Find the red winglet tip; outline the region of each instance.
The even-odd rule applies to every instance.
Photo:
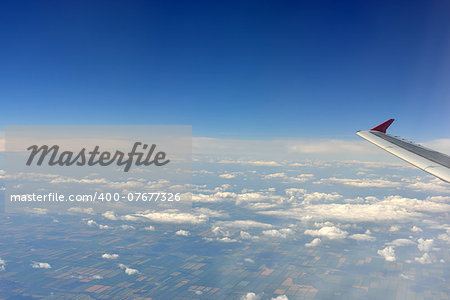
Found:
[[[384,133],[386,133],[387,128],[393,123],[394,119],[389,119],[389,120],[371,129],[373,131],[378,131]]]

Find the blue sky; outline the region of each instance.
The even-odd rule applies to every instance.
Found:
[[[393,133],[421,141],[447,137],[450,127],[448,116],[450,109],[450,17],[450,5],[448,1],[337,1],[243,1],[235,2],[199,1],[123,2],[117,1],[53,2],[5,1],[0,12],[0,33],[2,40],[0,51],[0,83],[2,110],[0,130],[11,124],[192,124],[194,136],[226,137],[252,139],[299,138],[342,138],[358,139],[354,132],[359,129],[367,129],[392,117],[397,119]]]

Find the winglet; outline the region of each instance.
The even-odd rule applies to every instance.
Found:
[[[387,128],[393,123],[394,119],[389,119],[389,120],[371,129],[371,131],[378,131],[384,133],[386,133]]]

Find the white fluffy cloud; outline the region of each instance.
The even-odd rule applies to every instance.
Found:
[[[209,194],[204,194],[200,193],[192,195],[192,201],[195,202],[214,202],[229,201],[233,201],[236,199],[237,195],[236,193],[223,191],[216,191],[215,193]]]
[[[367,231],[363,234],[353,234],[349,236],[349,238],[354,239],[360,241],[375,241],[376,239],[376,238],[372,236],[370,230],[365,230]]]
[[[252,292],[250,292],[240,298],[240,300],[260,300],[261,298],[261,296],[256,294]]]
[[[342,230],[337,227],[333,226],[325,226],[318,230],[305,230],[305,234],[313,236],[325,237],[332,240],[341,239],[347,238],[348,232]]]
[[[394,247],[392,246],[388,246],[381,250],[378,250],[377,253],[378,254],[384,257],[386,261],[393,262],[396,260]]]
[[[288,297],[285,295],[280,295],[276,297],[272,297],[271,300],[288,300]]]
[[[102,216],[108,219],[113,220],[117,220],[117,218],[114,212],[112,211],[106,211],[106,212],[102,214]]]
[[[396,232],[400,230],[400,226],[396,225],[392,225],[389,229],[389,232]]]
[[[236,177],[236,174],[232,173],[223,173],[225,174],[220,174],[219,177],[221,178],[228,179],[232,179]]]
[[[320,238],[316,238],[314,239],[310,242],[305,244],[305,247],[315,247],[319,245],[320,245],[321,241],[321,239]]]
[[[358,204],[349,204],[351,203],[339,204],[335,203],[327,204],[305,205],[301,207],[294,207],[289,209],[261,211],[257,213],[268,215],[273,215],[281,217],[288,217],[303,220],[307,219],[312,220],[322,220],[327,219],[354,222],[376,222],[412,220],[425,217],[424,213],[439,213],[450,212],[450,205],[445,203],[438,202],[427,200],[421,200],[413,198],[407,198],[399,196],[389,196],[377,201],[372,200],[370,203]]]
[[[264,176],[265,179],[280,178],[285,178],[288,176],[284,173],[280,172],[281,173],[275,173],[269,174]]]
[[[328,201],[334,201],[343,197],[341,195],[337,193],[328,193],[314,192],[312,193],[305,193],[303,196],[303,203],[306,204],[310,204],[311,202]]]
[[[438,237],[438,239],[448,243],[450,243],[450,234],[448,233],[442,233],[444,234],[439,234]]]
[[[279,238],[286,238],[288,234],[294,233],[293,232],[293,230],[289,228],[283,228],[285,229],[275,230],[277,229],[266,230],[262,231],[263,235],[270,237]]]
[[[251,228],[258,228],[267,229],[272,228],[272,225],[270,224],[260,222],[251,220],[236,220],[234,221],[220,221],[215,223],[216,226],[220,226],[230,228],[246,229]]]
[[[26,208],[25,211],[29,213],[36,214],[38,214],[43,215],[48,213],[48,209],[44,208],[41,208],[35,207],[33,208]]]
[[[341,178],[332,177],[330,178],[324,178],[316,182],[317,183],[339,183],[345,185],[353,186],[358,187],[378,187],[382,188],[393,187],[399,187],[405,184],[404,183],[389,180],[381,179],[365,178],[361,179],[357,179]]]
[[[254,236],[253,236],[249,233],[245,231],[240,231],[240,238],[244,240],[251,240],[258,239],[258,237]]]
[[[134,226],[126,224],[122,225],[119,227],[124,230],[135,230],[136,228]]]
[[[427,252],[430,250],[432,246],[434,241],[433,239],[429,239],[425,240],[421,238],[419,239],[418,240],[418,244],[417,246],[420,251]]]
[[[422,232],[424,231],[420,228],[414,225],[411,229],[411,231],[416,232]]]
[[[230,236],[230,232],[228,231],[227,231],[219,226],[213,226],[211,230],[212,232],[216,236]]]
[[[416,243],[411,240],[407,239],[400,238],[402,239],[397,239],[391,242],[385,244],[398,247],[402,246],[413,245]]]
[[[245,193],[237,194],[236,199],[236,203],[237,205],[250,202],[276,202],[281,203],[286,199],[280,195],[276,195],[271,192],[249,192]]]
[[[32,268],[41,269],[50,269],[51,267],[52,266],[48,263],[40,262],[34,262],[31,264]]]
[[[140,272],[136,269],[129,268],[128,266],[127,266],[123,264],[120,264],[118,265],[120,269],[124,270],[124,272],[128,275],[132,275],[137,274]]]
[[[5,269],[6,265],[6,261],[0,258],[0,271],[5,271],[6,267]]]
[[[241,164],[245,165],[262,166],[279,166],[281,165],[277,162],[273,161],[264,161],[260,160],[250,161],[232,160],[221,160],[217,162],[219,163],[226,164]]]
[[[190,232],[185,230],[179,230],[174,234],[182,236],[189,236],[190,234]]]
[[[371,188],[375,187],[382,188],[395,188],[399,187],[412,189],[421,191],[448,192],[448,188],[446,184],[442,181],[438,179],[433,179],[429,181],[421,181],[421,179],[416,177],[413,180],[406,178],[400,181],[393,181],[392,179],[374,178],[343,178],[332,177],[328,178],[323,178],[315,182],[317,184],[337,184],[335,183],[351,186],[363,188]]]
[[[109,229],[109,227],[110,226],[106,225],[99,224],[93,220],[89,220],[86,222],[89,227],[96,227],[103,230],[104,229]]]
[[[87,225],[91,227],[95,227],[99,225],[93,220],[88,220],[87,223]]]
[[[93,208],[86,208],[76,207],[72,207],[67,210],[70,212],[82,213],[86,214],[93,215],[95,214]]]
[[[120,256],[117,254],[112,254],[104,253],[102,256],[102,258],[112,260],[116,259]]]
[[[136,214],[136,216],[152,221],[152,222],[165,223],[184,224],[182,223],[191,224],[199,224],[204,223],[208,220],[208,216],[204,214],[197,214],[199,215],[184,212],[180,212],[176,210],[167,210],[165,211],[147,211],[143,213]]]
[[[428,264],[432,263],[432,261],[428,253],[425,253],[421,256],[423,257],[417,257],[416,256],[415,261],[421,264]]]

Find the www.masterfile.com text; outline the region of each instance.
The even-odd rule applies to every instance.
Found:
[[[11,202],[109,202],[125,200],[130,202],[134,201],[149,202],[177,202],[181,200],[181,193],[175,193],[157,192],[153,193],[141,193],[135,192],[122,195],[121,193],[96,192],[91,194],[71,194],[67,195],[59,193],[55,193],[39,194],[35,193],[27,194],[13,194],[9,197]]]

